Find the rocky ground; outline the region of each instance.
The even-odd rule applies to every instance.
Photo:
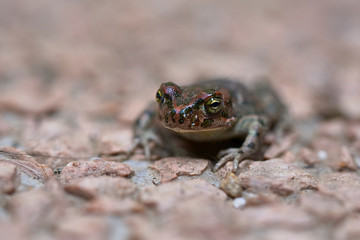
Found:
[[[360,3],[356,0],[330,1],[290,1],[274,0],[268,1],[164,0],[80,1],[6,0],[0,2],[0,234],[3,239],[288,239],[360,239],[360,93]],[[181,85],[216,76],[232,77],[247,83],[260,76],[268,76],[288,107],[292,117],[293,128],[278,144],[271,133],[266,137],[270,147],[265,152],[266,161],[243,160],[236,175],[230,173],[231,163],[215,173],[210,170],[214,163],[207,159],[187,158],[174,156],[146,161],[140,148],[129,160],[123,154],[132,144],[132,122],[153,98],[160,82],[173,81]]]

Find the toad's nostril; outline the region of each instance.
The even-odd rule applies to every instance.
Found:
[[[198,115],[193,115],[191,118],[191,126],[195,126],[199,124],[200,120],[199,121]]]

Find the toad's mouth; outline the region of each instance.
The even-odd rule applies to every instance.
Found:
[[[164,127],[172,131],[179,133],[190,133],[207,132],[213,132],[226,130],[230,128],[232,127],[229,125],[218,126],[206,127],[205,128],[201,127],[183,128],[173,126],[169,126],[164,123],[161,123]]]
[[[207,128],[202,128],[196,127],[187,129],[176,127],[166,126],[163,122],[162,125],[167,129],[168,129],[184,138],[194,141],[204,142],[217,140],[226,139],[228,135],[228,132],[231,131],[232,127],[231,125],[212,126]]]

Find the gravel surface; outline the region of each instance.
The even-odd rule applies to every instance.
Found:
[[[154,0],[88,1],[2,0],[0,4],[0,236],[5,239],[263,239],[271,240],[292,239],[360,239],[360,29],[360,2],[356,0],[330,1],[326,0],[264,1],[236,0],[222,1]],[[215,77],[230,77],[249,84],[260,76],[267,76],[289,109],[293,129],[277,142],[274,132],[268,134],[264,161],[243,160],[236,174],[230,174],[232,164],[228,163],[215,174],[211,170],[214,164],[210,159],[170,156],[162,157],[162,151],[154,152],[154,159],[147,161],[139,148],[130,159],[125,156],[132,143],[132,125],[137,116],[153,100],[156,90],[162,82],[173,81],[180,85]]]

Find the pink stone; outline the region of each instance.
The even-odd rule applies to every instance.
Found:
[[[156,170],[160,173],[161,177],[161,182],[167,182],[172,180],[182,175],[195,176],[199,175],[205,171],[209,164],[208,160],[192,158],[178,157],[169,157],[171,158],[166,158],[156,161],[151,167]]]

